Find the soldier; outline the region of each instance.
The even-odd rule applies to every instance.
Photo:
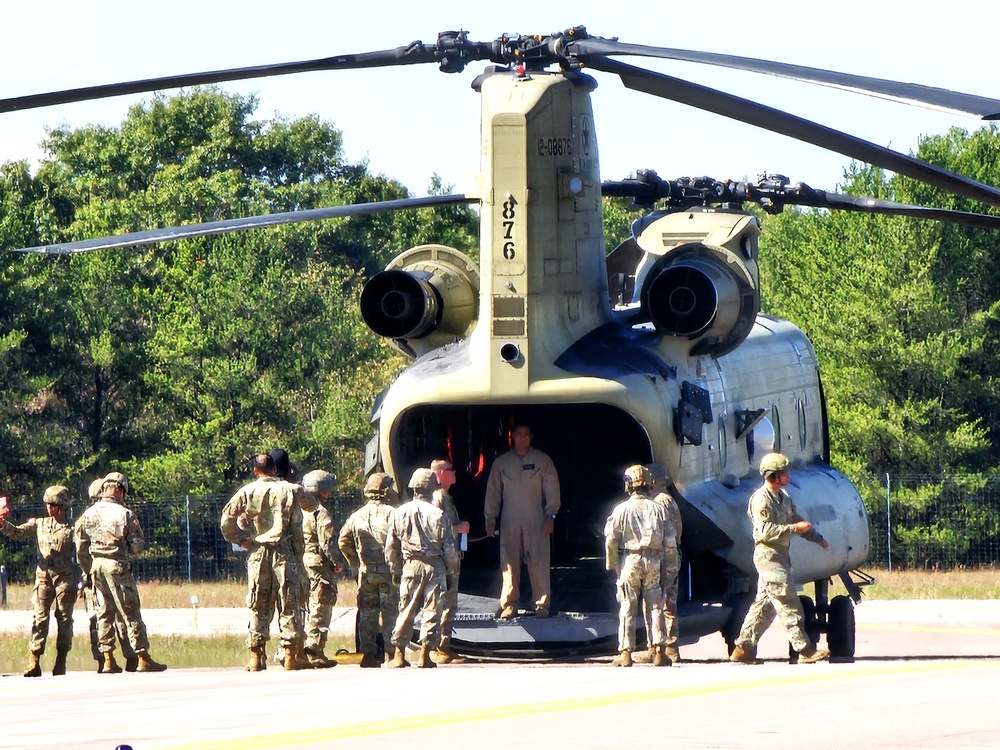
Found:
[[[679,634],[677,605],[678,597],[678,581],[680,570],[680,544],[682,536],[683,526],[680,510],[675,499],[667,490],[667,476],[661,464],[649,464],[649,468],[653,482],[650,493],[655,501],[665,506],[673,529],[674,544],[665,546],[663,553],[663,564],[661,568],[661,583],[664,599],[665,655],[674,663],[680,662],[678,643]],[[650,659],[656,657],[651,646]],[[651,631],[647,621],[647,633]]]
[[[522,561],[526,563],[535,601],[535,616],[548,618],[550,603],[550,539],[560,504],[560,491],[558,477],[553,463],[548,455],[532,447],[532,431],[524,424],[513,427],[513,447],[494,461],[489,476],[484,507],[487,536],[492,537],[496,530],[496,521],[502,510],[500,535],[502,582],[499,616],[504,620],[516,617],[520,591],[519,585]]]
[[[29,664],[24,677],[41,677],[40,658],[44,652],[50,621],[50,609],[54,608],[57,626],[56,657],[52,672],[54,676],[65,675],[67,655],[72,646],[73,632],[73,611],[78,592],[80,573],[74,558],[73,531],[67,520],[67,510],[72,501],[67,487],[57,485],[46,488],[43,499],[47,513],[46,518],[31,518],[21,525],[6,524],[6,515],[0,517],[0,531],[12,539],[23,540],[33,536],[36,540],[38,557],[32,601],[34,609],[34,616],[29,647]]]
[[[85,603],[91,611],[89,627],[92,652],[97,663],[97,674],[103,673],[105,661],[100,649],[97,620],[97,613],[99,608],[97,592],[88,576],[80,584]],[[126,623],[116,609],[114,627],[120,649],[125,661],[124,671],[131,673],[136,672],[138,667],[138,658],[129,640]],[[92,504],[99,500],[104,479],[100,476],[90,484],[88,491],[89,498]]]
[[[790,460],[781,453],[769,453],[762,458],[759,469],[764,480],[763,485],[750,496],[748,508],[754,542],[753,561],[758,574],[757,594],[747,613],[730,659],[734,662],[748,664],[759,663],[756,657],[756,647],[760,637],[772,622],[776,614],[788,633],[792,646],[798,653],[798,663],[813,663],[829,657],[829,651],[817,649],[804,631],[804,611],[793,584],[789,548],[792,536],[796,534],[829,550],[829,545],[811,523],[801,518],[785,488],[790,479]]]
[[[393,581],[400,584],[400,606],[391,641],[396,649],[390,667],[404,667],[409,665],[405,658],[405,649],[412,636],[414,619],[418,610],[422,608],[421,644],[417,667],[432,668],[438,666],[429,656],[440,644],[442,611],[450,577],[455,575],[458,561],[454,543],[454,530],[447,516],[433,505],[433,493],[439,486],[436,476],[430,469],[416,469],[408,484],[412,499],[395,510],[390,521],[386,544],[386,558],[392,573]]]
[[[469,533],[470,525],[468,521],[460,520],[454,501],[449,491],[456,481],[456,474],[451,462],[443,459],[432,460],[430,467],[437,477],[440,487],[433,495],[433,504],[447,515],[454,528],[456,537],[455,542],[459,563],[451,579],[446,594],[442,619],[442,636],[440,645],[433,655],[436,661],[443,663],[450,663],[460,658],[451,648],[451,639],[454,616],[457,609],[461,559],[463,555],[459,542],[460,535]]]
[[[391,641],[392,628],[398,613],[398,585],[393,585],[392,576],[386,557],[385,546],[393,507],[387,503],[397,495],[392,487],[393,479],[380,471],[369,476],[364,489],[365,505],[352,513],[341,529],[338,542],[341,551],[349,566],[357,570],[358,649],[362,656],[360,666],[364,668],[378,668],[382,664],[378,654],[378,635],[382,633],[382,641],[391,662],[395,654]]]
[[[277,477],[274,462],[269,454],[258,454],[253,460],[254,481],[244,486],[231,498],[223,509],[220,525],[224,538],[248,551],[248,606],[250,617],[247,644],[250,654],[246,671],[260,671],[266,669],[266,643],[269,639],[270,622],[277,606],[284,670],[306,669],[311,666],[303,652],[304,620],[302,608],[303,578],[300,568],[304,547],[302,513],[298,496],[298,487]]]
[[[90,577],[98,599],[98,633],[101,651],[104,655],[103,673],[119,673],[123,670],[114,660],[115,618],[120,615],[126,624],[129,640],[138,660],[137,672],[162,672],[168,667],[155,661],[148,655],[149,643],[145,625],[141,616],[140,599],[129,558],[145,550],[145,541],[137,517],[122,504],[129,487],[126,477],[118,472],[112,472],[104,478],[99,500],[84,512],[76,523],[75,538],[78,560],[85,573]]]
[[[606,568],[617,573],[617,598],[620,604],[618,641],[619,653],[613,661],[614,666],[631,667],[633,662],[631,654],[635,646],[636,616],[640,596],[649,614],[651,629],[647,636],[654,651],[653,666],[671,666],[671,660],[666,657],[663,610],[663,592],[660,577],[664,549],[673,544],[673,531],[665,506],[651,499],[649,493],[652,483],[651,474],[645,466],[633,465],[624,472],[624,485],[629,497],[614,508],[605,525],[606,555]],[[625,550],[625,561],[620,560],[620,548]]]
[[[322,470],[314,470],[304,475],[302,482],[304,492],[301,500],[304,543],[303,563],[309,582],[308,614],[306,619],[304,653],[312,666],[324,668],[336,666],[337,662],[328,658],[324,652],[332,616],[332,611],[337,601],[337,576],[343,568],[337,548],[337,542],[332,518],[324,505],[336,484],[336,476]]]

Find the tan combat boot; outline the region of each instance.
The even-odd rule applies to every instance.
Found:
[[[266,670],[266,653],[264,645],[249,648],[250,654],[245,670],[249,672],[256,672]]]
[[[665,645],[665,654],[671,661],[674,665],[680,661],[679,650],[676,645]]]
[[[815,645],[811,644],[798,653],[798,663],[805,664],[815,663],[829,658],[829,651],[825,649],[817,649]]]
[[[298,670],[302,668],[299,664],[296,658],[296,648],[293,646],[283,647],[283,652],[284,656],[282,661],[283,667],[286,671],[291,671]]]
[[[388,665],[391,668],[401,668],[410,666],[409,662],[406,662],[404,650],[403,648],[396,648],[391,660]]]
[[[441,664],[448,664],[462,661],[462,658],[452,650],[448,642],[443,641],[435,651],[431,655],[435,662]]]
[[[52,672],[53,676],[64,676],[66,673],[66,666],[68,651],[57,651],[56,657]]]
[[[363,653],[359,666],[362,668],[381,668],[382,664],[378,658],[374,653]]]
[[[418,654],[417,663],[417,668],[434,668],[438,665],[430,658],[431,648],[426,644],[422,644]]]
[[[104,654],[104,661],[102,673],[117,674],[123,671],[121,667],[116,662],[112,651],[106,651]]]
[[[672,662],[666,655],[666,646],[660,646],[656,648],[652,662],[654,667],[672,666]]]
[[[758,664],[759,662],[756,658],[755,649],[751,649],[745,650],[742,646],[737,644],[734,648],[729,660],[734,663],[749,664]]]
[[[612,661],[612,665],[618,667],[631,667],[633,663],[631,652],[623,649]]]
[[[23,674],[24,677],[37,677],[41,676],[40,654],[34,653],[29,653],[29,664],[26,670]]]
[[[303,652],[311,668],[327,668],[336,666],[337,662],[328,658],[325,654],[323,648],[305,648]]]
[[[167,665],[156,662],[149,656],[148,651],[137,651],[136,656],[138,661],[137,672],[162,672],[167,669]]]

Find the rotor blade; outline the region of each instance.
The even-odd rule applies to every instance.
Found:
[[[297,222],[368,215],[392,211],[473,203],[479,200],[459,194],[452,195],[402,199],[271,214],[262,216],[218,221],[124,234],[117,236],[17,249],[13,252],[64,255],[107,249],[146,245],[171,240],[200,237],[250,229],[262,228]]]
[[[811,190],[812,194],[796,195],[787,195],[784,199],[784,203],[808,206],[897,216],[904,216],[989,229],[1000,229],[1000,216],[989,215],[908,204],[903,204],[875,198],[853,196],[819,190]]]
[[[1000,100],[912,83],[906,83],[784,63],[730,55],[631,44],[596,38],[571,41],[566,46],[586,63],[592,64],[587,55],[628,55],[670,59],[749,71],[822,85],[931,109],[976,116],[987,120],[1000,119]]]
[[[389,50],[338,56],[297,62],[237,68],[199,73],[186,74],[80,88],[69,90],[10,98],[0,100],[0,113],[96,99],[182,87],[316,71],[340,70],[426,63],[435,61],[435,45],[425,45],[420,42],[414,42],[410,45]]]
[[[596,58],[589,63],[591,68],[619,75],[626,87],[699,108],[812,144],[924,182],[950,192],[1000,207],[1000,190],[955,173],[794,115],[710,88],[604,58]]]

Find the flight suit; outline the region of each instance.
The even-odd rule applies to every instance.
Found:
[[[250,649],[262,649],[269,638],[270,622],[277,607],[281,647],[292,650],[302,645],[304,639],[303,594],[304,588],[300,560],[304,551],[302,513],[297,494],[302,487],[273,476],[261,476],[239,490],[224,507],[220,524],[224,539],[240,546],[249,539],[251,546],[248,561],[248,590],[247,604],[251,615],[247,644]]]
[[[646,492],[638,490],[616,506],[607,520],[605,528],[606,568],[617,573],[617,598],[620,604],[618,637],[619,651],[633,651],[635,646],[636,618],[640,596],[650,619],[650,630],[647,634],[650,646],[661,646],[665,644],[663,603],[663,590],[660,577],[664,549],[676,546],[666,507],[650,498]]]
[[[550,593],[550,540],[543,530],[546,517],[555,515],[560,507],[560,488],[555,466],[548,455],[532,447],[522,458],[513,449],[498,457],[493,463],[488,481],[484,507],[486,526],[496,523],[497,516],[501,516],[500,529],[502,584],[500,608],[517,608],[520,595],[520,574],[522,560],[526,564],[537,609],[549,609]]]
[[[789,634],[789,641],[798,653],[812,644],[804,629],[804,611],[792,580],[789,550],[791,539],[795,536],[794,525],[803,520],[787,492],[783,490],[773,491],[766,483],[752,494],[748,503],[748,514],[751,520],[754,543],[753,562],[758,574],[757,596],[749,608],[736,643],[746,653],[752,652],[764,631],[769,627],[776,615]],[[814,528],[802,536],[808,541],[819,542],[824,538]]]

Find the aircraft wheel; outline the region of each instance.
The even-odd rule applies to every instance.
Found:
[[[732,654],[744,620],[747,612],[754,599],[753,593],[743,593],[728,595],[723,604],[731,608],[732,612],[722,632],[727,647],[728,655]]]
[[[854,604],[848,596],[842,595],[833,598],[830,603],[829,609],[827,641],[830,652],[832,658],[853,659],[855,652],[855,638],[856,630]]]
[[[815,604],[811,598],[807,596],[800,596],[799,599],[803,609],[804,617],[804,627],[806,634],[813,643],[817,643],[820,635],[820,628],[817,616],[817,610]],[[798,658],[798,654],[790,644],[789,647],[789,657],[791,663],[797,663]]]

